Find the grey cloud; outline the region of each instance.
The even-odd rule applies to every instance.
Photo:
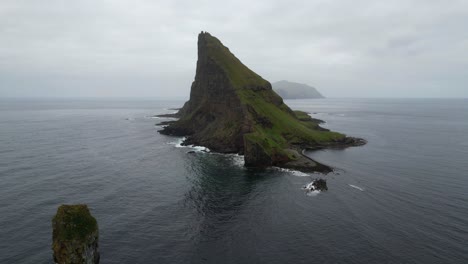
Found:
[[[125,0],[103,1],[37,1],[5,0],[0,3],[0,96],[105,96],[164,97],[187,96],[194,76],[196,59],[196,36],[203,29],[219,38],[249,67],[270,81],[285,79],[314,85],[327,97],[438,97],[468,97],[468,53],[468,32],[464,29],[468,21],[468,1],[415,0],[379,1],[364,0],[352,1],[246,1],[190,1],[186,0],[166,1]]]

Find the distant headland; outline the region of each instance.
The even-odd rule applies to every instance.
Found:
[[[299,83],[283,80],[276,82],[272,83],[272,87],[274,91],[284,99],[307,99],[326,98],[314,87],[310,86],[306,84]]]

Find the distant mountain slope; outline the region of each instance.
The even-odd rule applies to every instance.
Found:
[[[284,99],[298,99],[319,98],[326,98],[318,92],[314,87],[304,84],[286,81],[287,80],[283,80],[273,83],[272,84],[273,90],[277,93]]]

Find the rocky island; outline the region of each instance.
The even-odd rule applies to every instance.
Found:
[[[58,208],[57,212],[52,221],[53,237],[53,242],[52,246],[54,262],[61,264],[99,264],[100,256],[98,249],[98,227],[96,219],[91,215],[87,205],[81,204],[77,205],[62,205]]]
[[[314,119],[306,112],[291,110],[277,93],[273,91],[270,83],[247,67],[237,58],[215,37],[206,32],[201,32],[198,37],[198,58],[195,79],[191,87],[190,98],[178,112],[171,116],[178,117],[177,121],[165,122],[165,127],[158,132],[166,135],[181,136],[186,136],[185,145],[197,145],[207,147],[213,151],[223,153],[238,153],[244,155],[245,166],[252,167],[274,166],[297,169],[303,171],[311,171],[330,172],[331,168],[314,161],[302,154],[304,149],[317,149],[331,147],[345,147],[365,144],[365,140],[348,137],[340,133],[330,131],[319,126],[320,120]]]

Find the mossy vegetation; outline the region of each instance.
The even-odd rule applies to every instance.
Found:
[[[318,125],[324,123],[326,123],[322,120],[311,117],[309,113],[302,111],[295,110],[294,112],[296,116],[300,121],[307,122],[307,125],[311,125],[308,123],[315,123],[315,125],[314,127],[318,128]]]
[[[325,144],[325,143],[339,140],[345,137],[345,135],[334,132],[320,130],[318,124],[315,122],[304,112],[299,111],[292,114],[278,107],[272,103],[265,100],[265,92],[254,91],[246,89],[237,91],[244,103],[252,106],[255,112],[267,118],[271,124],[271,127],[266,127],[258,123],[255,125],[253,134],[250,139],[257,139],[260,144],[268,151],[272,154],[276,152],[278,154],[287,156],[294,159],[286,150],[292,145],[306,145]]]
[[[308,113],[303,111],[295,110],[294,113],[298,120],[299,119],[301,121],[310,121],[311,119],[311,118]]]
[[[248,135],[250,141],[255,141],[265,149],[269,155],[283,155],[293,159],[294,155],[287,151],[288,147],[292,144],[318,144],[338,140],[346,137],[342,134],[319,129],[318,121],[311,118],[306,112],[300,111],[292,111],[283,103],[281,98],[271,89],[251,89],[257,87],[270,87],[269,83],[260,76],[248,68],[238,59],[216,38],[208,34],[204,39],[207,41],[208,55],[221,66],[231,81],[242,103],[249,106],[254,113],[249,113],[257,116],[261,116],[264,122],[257,122],[254,127],[254,131]]]
[[[206,36],[208,56],[214,60],[219,65],[224,69],[228,77],[236,88],[258,86],[263,86],[267,85],[267,81],[244,65],[243,66],[242,62],[231,53],[228,48],[223,45],[217,38],[210,35]]]
[[[87,205],[83,204],[79,204],[77,205],[61,205],[58,209],[56,214],[53,219],[53,236],[54,240],[67,241],[85,241],[90,234],[94,234],[98,229],[97,220],[91,215]]]

